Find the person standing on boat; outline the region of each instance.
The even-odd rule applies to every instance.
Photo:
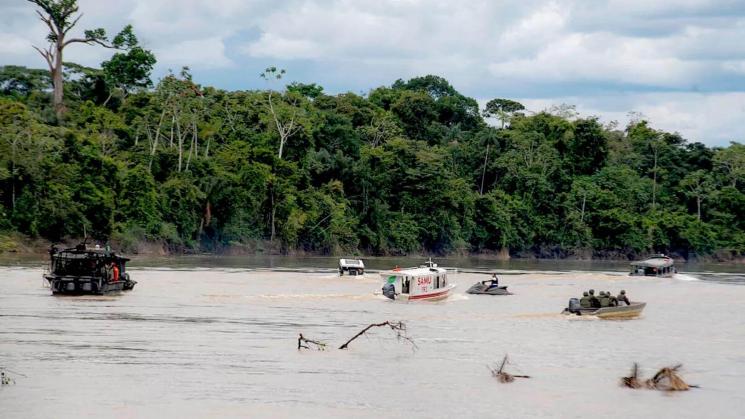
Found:
[[[108,261],[106,265],[106,269],[108,278],[111,282],[117,282],[119,279],[119,269],[117,265],[112,261]]]

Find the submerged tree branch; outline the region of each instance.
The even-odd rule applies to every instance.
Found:
[[[359,337],[363,335],[369,330],[374,327],[381,327],[388,326],[392,330],[396,332],[397,339],[402,340],[402,339],[407,341],[412,345],[415,350],[418,348],[414,341],[409,337],[406,334],[407,329],[405,323],[401,321],[394,322],[388,321],[383,322],[375,324],[370,324],[355,335],[342,345],[338,349],[347,349],[349,344],[353,341]]]

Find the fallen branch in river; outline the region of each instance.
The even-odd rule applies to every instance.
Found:
[[[527,375],[516,375],[510,374],[504,371],[504,369],[508,361],[508,355],[505,355],[499,368],[500,369],[495,369],[488,365],[487,366],[491,372],[494,377],[498,378],[501,383],[508,383],[513,382],[515,378],[532,378]]]
[[[300,332],[298,339],[298,350],[302,349],[302,348],[306,349],[315,349],[321,351],[326,350],[326,344],[321,342],[305,338]],[[313,345],[313,348],[311,346],[309,345]]]
[[[349,344],[353,341],[359,337],[363,335],[370,329],[374,327],[383,327],[388,326],[392,330],[396,332],[396,336],[398,340],[405,340],[412,344],[414,350],[418,349],[417,348],[416,344],[411,338],[406,335],[406,325],[402,321],[394,322],[388,321],[383,322],[375,324],[371,324],[366,327],[359,332],[351,338],[345,343],[338,348],[341,349],[347,349]]]
[[[638,374],[639,368],[637,363],[634,363],[632,370],[632,375],[628,377],[622,377],[621,381],[621,385],[627,387],[635,389],[641,388],[642,385],[638,378]]]
[[[678,370],[682,367],[682,363],[672,367],[665,367],[659,370],[652,378],[647,380],[646,383],[647,388],[665,391],[686,391],[691,388],[695,388],[699,386],[687,384],[678,374]]]

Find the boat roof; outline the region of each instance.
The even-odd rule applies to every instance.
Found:
[[[109,259],[123,261],[128,261],[131,259],[118,255],[111,251],[104,248],[96,247],[89,247],[85,245],[79,245],[75,247],[59,250],[52,253],[52,258],[83,259]]]
[[[421,276],[435,274],[444,274],[447,272],[445,268],[425,267],[417,267],[415,268],[404,268],[396,271],[392,270],[381,272],[381,275],[388,276]]]
[[[672,266],[674,262],[672,258],[664,255],[654,255],[646,260],[636,261],[629,263],[633,266],[648,267],[653,267],[658,268],[663,267]]]
[[[364,267],[364,262],[360,259],[339,259],[339,264],[344,267]]]

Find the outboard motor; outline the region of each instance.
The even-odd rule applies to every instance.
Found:
[[[383,295],[392,300],[395,300],[395,287],[393,283],[387,283],[382,287],[382,291]]]
[[[574,313],[579,313],[580,311],[581,306],[580,301],[578,298],[570,298],[568,305],[568,311]]]

